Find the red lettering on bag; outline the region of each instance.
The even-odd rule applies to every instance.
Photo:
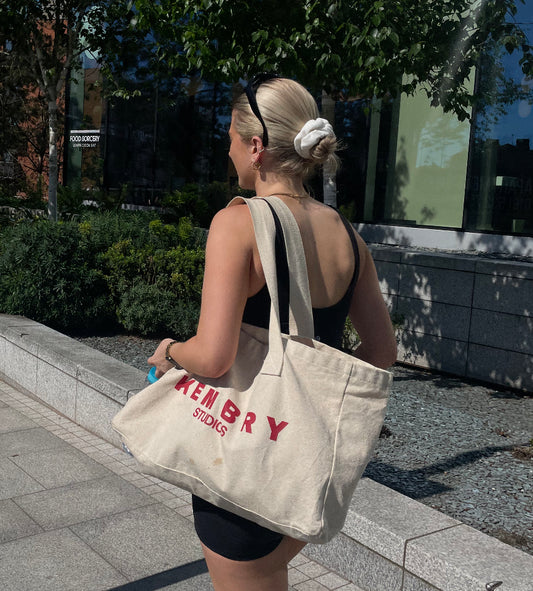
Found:
[[[256,420],[256,414],[252,412],[248,412],[246,416],[243,424],[241,428],[241,433],[245,428],[247,433],[252,433],[252,429],[251,426]]]
[[[175,388],[178,392],[181,389],[183,389],[183,394],[186,395],[188,394],[188,390],[191,384],[192,384],[196,381],[192,378],[189,379],[189,375],[184,375],[180,380],[175,386]]]
[[[273,417],[267,416],[267,419],[269,423],[271,431],[270,440],[277,441],[278,436],[281,431],[288,425],[288,422],[282,420],[278,425]]]
[[[196,401],[198,400],[198,394],[200,394],[205,386],[205,384],[199,383],[198,384],[195,389],[191,394],[190,398]]]
[[[214,418],[214,417],[198,407],[193,411],[193,417],[198,419],[200,422],[214,430],[222,437],[226,434],[227,428],[226,426],[222,425],[220,421]]]
[[[212,409],[213,405],[219,394],[219,392],[212,388],[209,389],[209,390],[203,399],[202,398],[201,404],[209,409]]]
[[[221,412],[221,418],[229,423],[235,423],[236,419],[242,412],[238,408],[229,398],[225,403]]]

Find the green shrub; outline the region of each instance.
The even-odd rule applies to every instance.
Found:
[[[163,224],[153,212],[88,212],[83,213],[78,221],[64,221],[53,223],[45,220],[21,221],[0,233],[0,312],[23,315],[69,333],[80,330],[96,332],[102,329],[123,327],[137,334],[169,334],[170,327],[177,338],[185,338],[194,332],[199,312],[205,253],[205,232],[193,226],[190,218],[183,218],[175,225]]]
[[[51,223],[45,220],[32,222],[22,222],[3,231],[0,246],[0,311],[4,313],[23,315],[58,329],[69,330],[89,329],[98,330],[112,323],[114,316],[111,297],[103,274],[96,268],[94,253],[89,242],[81,234],[76,223]]]
[[[82,202],[87,198],[87,193],[81,189],[81,182],[77,182],[70,186],[65,186],[59,185],[57,192],[57,204],[59,215],[63,220],[69,216],[81,214],[85,207]]]
[[[179,339],[186,339],[194,335],[198,321],[199,313],[199,307],[197,303],[178,299],[174,293],[162,289],[156,285],[139,282],[121,294],[117,312],[121,323],[128,331],[146,335],[172,336]]]
[[[101,256],[106,270],[106,279],[117,306],[117,316],[122,325],[128,330],[135,330],[145,335],[152,334],[169,334],[169,329],[174,327],[172,334],[181,339],[190,337],[194,332],[199,314],[205,252],[202,247],[190,248],[179,244],[170,248],[169,242],[177,243],[183,228],[165,226],[155,221],[150,224],[150,241],[137,247],[131,239],[125,239],[114,244]]]
[[[194,184],[188,184],[170,194],[165,195],[162,201],[162,205],[165,210],[164,220],[168,222],[175,223],[179,220],[185,217],[190,218],[194,225],[203,228],[208,228],[214,215],[228,203],[229,199],[229,192],[227,183],[218,182],[214,182],[205,186],[201,186]]]

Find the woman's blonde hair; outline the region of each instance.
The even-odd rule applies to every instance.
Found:
[[[338,157],[334,154],[338,147],[336,136],[328,136],[320,140],[310,151],[309,158],[304,158],[297,153],[294,146],[294,139],[307,121],[319,117],[317,105],[310,93],[300,84],[292,80],[284,78],[275,78],[262,83],[258,88],[256,94],[257,103],[267,129],[269,138],[267,150],[277,163],[281,173],[291,176],[302,176],[306,178],[312,174],[317,167],[328,163],[335,171],[338,165]],[[237,133],[247,142],[254,136],[262,137],[263,130],[260,122],[251,109],[246,95],[243,91],[233,102],[234,123]]]

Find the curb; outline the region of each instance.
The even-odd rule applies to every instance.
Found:
[[[326,545],[307,545],[304,554],[350,580],[366,591],[482,591],[496,589],[495,583],[501,581],[497,591],[533,591],[533,557],[367,478],[363,478],[354,495],[346,522],[340,534]],[[10,382],[53,408],[89,431],[118,447],[121,443],[111,427],[111,419],[132,395],[144,388],[146,381],[144,373],[43,325],[23,317],[0,314],[0,373]]]

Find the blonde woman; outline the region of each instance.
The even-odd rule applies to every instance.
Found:
[[[336,163],[337,141],[330,123],[319,117],[316,102],[301,84],[273,75],[261,75],[254,78],[234,103],[229,133],[231,141],[229,155],[235,165],[241,188],[255,190],[257,196],[276,196],[288,206],[297,221],[303,242],[307,264],[316,338],[334,347],[340,348],[345,320],[349,316],[362,341],[355,354],[363,360],[381,368],[391,367],[396,358],[396,344],[388,312],[380,292],[375,268],[367,247],[348,222],[335,210],[313,199],[306,190],[304,183],[308,176],[325,163]],[[148,362],[157,366],[157,377],[177,364],[198,375],[218,378],[230,368],[236,357],[240,328],[243,321],[268,329],[270,302],[248,207],[243,204],[221,210],[213,220],[208,237],[201,311],[197,334],[185,343],[164,339]],[[216,591],[288,591],[288,563],[306,544],[262,527],[193,496],[195,525]]]

